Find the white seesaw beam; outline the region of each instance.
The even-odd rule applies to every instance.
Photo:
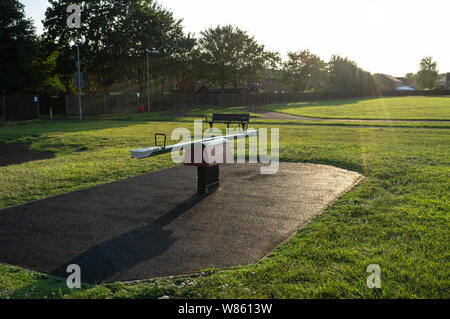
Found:
[[[165,148],[157,147],[150,147],[133,150],[131,152],[131,158],[141,159],[171,152],[172,150],[185,148],[190,146],[194,146],[197,144],[201,144],[219,139],[225,139],[230,140],[235,138],[238,139],[244,138],[252,136],[258,136],[258,130],[249,130],[242,133],[225,135],[226,136],[218,136],[210,138],[188,142],[171,145]]]

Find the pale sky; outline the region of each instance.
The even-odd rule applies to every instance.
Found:
[[[276,0],[158,0],[160,4],[173,12],[176,18],[182,18],[185,32],[191,32],[197,35],[206,28],[220,25],[233,24],[246,31],[269,50],[280,52],[284,58],[288,51],[308,49],[327,61],[333,53],[348,57],[356,62],[362,68],[372,73],[384,73],[396,76],[403,76],[408,72],[417,72],[421,57],[432,56],[438,63],[439,73],[450,72],[450,0]],[[42,32],[41,22],[48,4],[47,0],[20,0],[26,7],[26,14],[35,21],[38,33]]]

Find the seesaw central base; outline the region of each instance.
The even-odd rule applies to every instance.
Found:
[[[209,166],[205,167],[201,166],[197,166],[197,192],[200,194],[205,194],[210,193],[216,190],[220,186],[219,179],[219,165],[215,165],[213,166]]]

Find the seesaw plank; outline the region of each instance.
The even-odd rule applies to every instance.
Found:
[[[171,152],[173,150],[177,150],[198,144],[205,144],[210,143],[214,141],[220,141],[224,139],[230,140],[235,138],[238,139],[244,138],[252,136],[258,136],[258,130],[250,130],[245,132],[236,134],[231,134],[223,136],[218,136],[210,138],[199,140],[195,140],[190,142],[180,143],[168,146],[166,148],[156,147],[150,147],[133,150],[131,150],[131,158],[141,159]]]

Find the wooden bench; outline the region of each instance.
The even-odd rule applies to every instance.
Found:
[[[248,127],[250,116],[247,112],[247,114],[227,114],[213,113],[211,117],[206,116],[206,121],[210,126],[210,128],[212,128],[214,123],[220,123],[227,124],[227,128],[229,128],[231,124],[239,124],[239,128],[240,126],[245,132],[248,128]]]

